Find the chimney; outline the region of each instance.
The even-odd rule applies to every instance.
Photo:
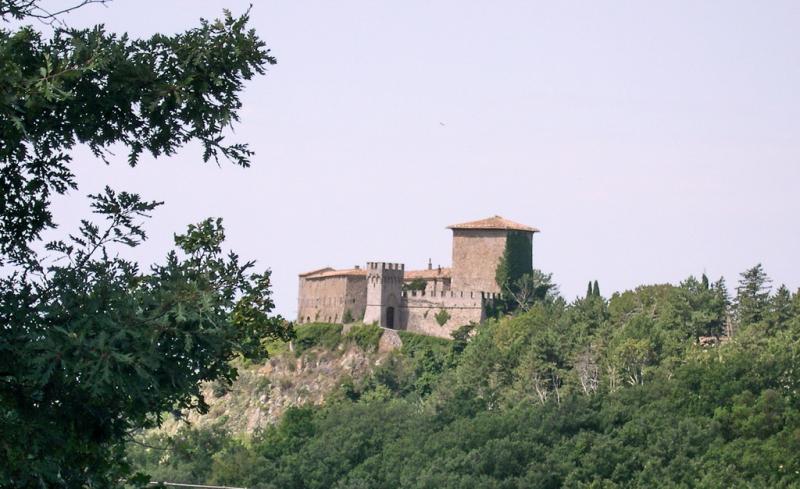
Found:
[[[432,262],[430,258],[429,257],[428,266],[428,270],[432,270]]]
[[[360,266],[358,265],[356,265],[354,266],[355,270],[360,270]]]

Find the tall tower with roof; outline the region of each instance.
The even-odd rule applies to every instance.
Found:
[[[490,218],[448,226],[453,232],[452,255],[452,274],[451,289],[458,291],[468,291],[501,292],[496,280],[497,267],[505,251],[509,236],[520,237],[531,243],[533,235],[538,229],[511,221],[496,215]]]

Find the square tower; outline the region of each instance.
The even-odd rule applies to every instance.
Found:
[[[367,262],[367,303],[363,321],[366,324],[377,323],[380,327],[396,329],[400,327],[400,308],[404,271],[404,265],[399,263],[373,262]]]
[[[513,234],[527,240],[529,245],[532,241],[533,234],[539,231],[535,228],[510,221],[498,216],[494,216],[486,219],[448,226],[453,232],[452,271],[451,289],[458,291],[477,291],[497,293],[502,292],[496,281],[497,267],[506,250],[509,235]]]

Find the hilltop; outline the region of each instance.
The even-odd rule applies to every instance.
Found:
[[[554,295],[536,302],[530,309],[457,330],[452,341],[404,334],[401,349],[379,352],[381,330],[365,325],[342,335],[338,325],[310,325],[299,329],[294,352],[281,352],[269,378],[279,379],[292,360],[298,372],[293,389],[310,391],[306,403],[284,404],[282,416],[255,429],[229,415],[178,430],[170,441],[165,434],[152,434],[142,439],[148,447],[131,446],[130,460],[159,479],[271,488],[524,487],[796,487],[800,478],[800,295],[782,287],[771,293],[765,275],[746,272],[731,303],[724,281],[690,278],[678,285],[648,285],[604,299],[596,285],[571,304]],[[231,414],[254,396],[236,387],[219,398]],[[254,383],[244,374],[240,382]]]

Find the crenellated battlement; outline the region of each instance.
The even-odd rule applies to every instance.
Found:
[[[384,271],[388,270],[393,271],[404,271],[404,263],[380,262],[367,262],[367,267],[368,271]]]
[[[451,291],[427,292],[424,290],[410,290],[402,292],[402,297],[406,298],[411,297],[416,297],[432,299],[441,298],[468,299],[479,299],[491,301],[497,300],[501,297],[499,293],[471,291]]]
[[[404,264],[400,263],[386,262],[367,262],[367,276],[368,286],[375,287],[383,285],[401,288],[404,274]],[[399,296],[399,289],[396,294]]]

